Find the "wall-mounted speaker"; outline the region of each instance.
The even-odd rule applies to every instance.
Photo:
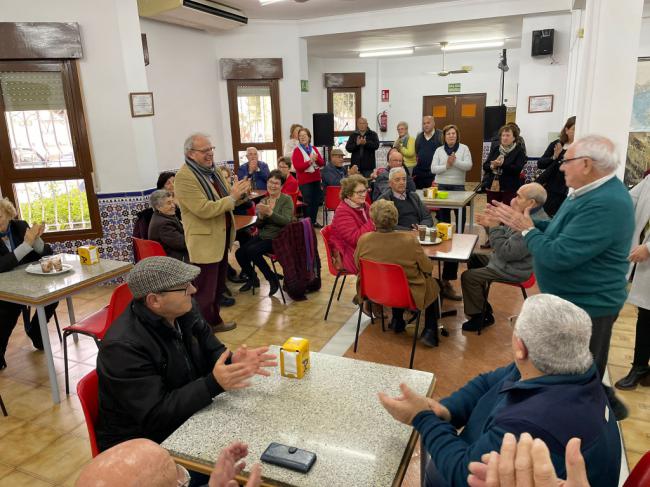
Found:
[[[490,141],[496,137],[500,128],[506,123],[506,112],[507,110],[505,105],[498,106],[489,106],[485,107],[484,126],[484,141]]]
[[[313,113],[313,137],[312,144],[316,146],[324,146],[331,147],[334,142],[334,117],[332,113]]]
[[[554,34],[554,29],[546,29],[542,30],[537,30],[532,32],[532,41],[531,56],[540,56],[551,55],[553,54]]]

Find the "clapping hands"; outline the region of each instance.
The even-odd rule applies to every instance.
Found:
[[[246,464],[243,460],[248,454],[248,447],[245,443],[239,442],[234,442],[220,452],[213,471],[210,477],[208,487],[239,487],[239,483],[235,479],[236,475],[240,475]],[[261,465],[255,464],[251,469],[249,477],[245,487],[257,487],[261,485]]]
[[[34,242],[44,234],[45,228],[44,224],[35,223],[31,227],[27,229],[24,236],[24,240],[28,245],[33,246]]]

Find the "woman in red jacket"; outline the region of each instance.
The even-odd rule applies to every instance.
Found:
[[[323,158],[315,147],[311,145],[311,132],[306,128],[301,128],[299,134],[299,146],[294,149],[292,156],[292,163],[296,170],[299,187],[303,197],[303,201],[306,205],[306,212],[310,219],[313,226],[317,228],[321,228],[317,221],[318,210],[323,200],[323,194],[321,186],[321,181],[320,168],[325,165]]]
[[[331,226],[331,235],[330,240],[334,248],[339,252],[344,269],[350,272],[359,273],[355,262],[354,255],[359,238],[365,233],[375,231],[375,226],[370,218],[369,207],[366,201],[366,196],[368,189],[367,181],[362,175],[353,175],[341,180],[341,190],[340,194],[341,202],[335,211],[334,217]]]

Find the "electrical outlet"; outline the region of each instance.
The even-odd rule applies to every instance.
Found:
[[[577,36],[579,39],[583,39],[584,37],[584,28],[579,28],[577,34]]]

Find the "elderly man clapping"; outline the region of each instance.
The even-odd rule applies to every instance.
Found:
[[[605,137],[593,135],[576,140],[568,149],[560,163],[570,192],[551,221],[533,221],[528,212],[520,213],[500,203],[487,207],[486,212],[522,234],[533,259],[535,275],[541,291],[562,297],[584,309],[591,316],[592,332],[590,348],[601,377],[605,374],[612,328],[627,295],[628,258],[634,230],[634,210],[631,198],[623,183],[616,176],[619,159],[613,143]],[[623,420],[628,414],[626,407],[615,395],[612,388],[607,386],[606,391],[617,420]]]
[[[549,447],[553,464],[560,477],[565,475],[564,452],[571,437],[581,437],[590,484],[594,487],[607,487],[618,483],[620,464],[620,436],[589,349],[591,323],[586,311],[557,296],[542,294],[527,299],[517,320],[512,338],[513,364],[478,376],[450,396],[440,401],[417,395],[406,384],[401,384],[402,396],[392,398],[383,393],[379,394],[380,401],[392,416],[399,421],[413,426],[419,432],[431,458],[426,471],[426,485],[446,486],[465,485],[468,477],[468,464],[472,461],[479,461],[483,455],[499,448],[506,432],[518,436],[526,432],[545,442]]]

